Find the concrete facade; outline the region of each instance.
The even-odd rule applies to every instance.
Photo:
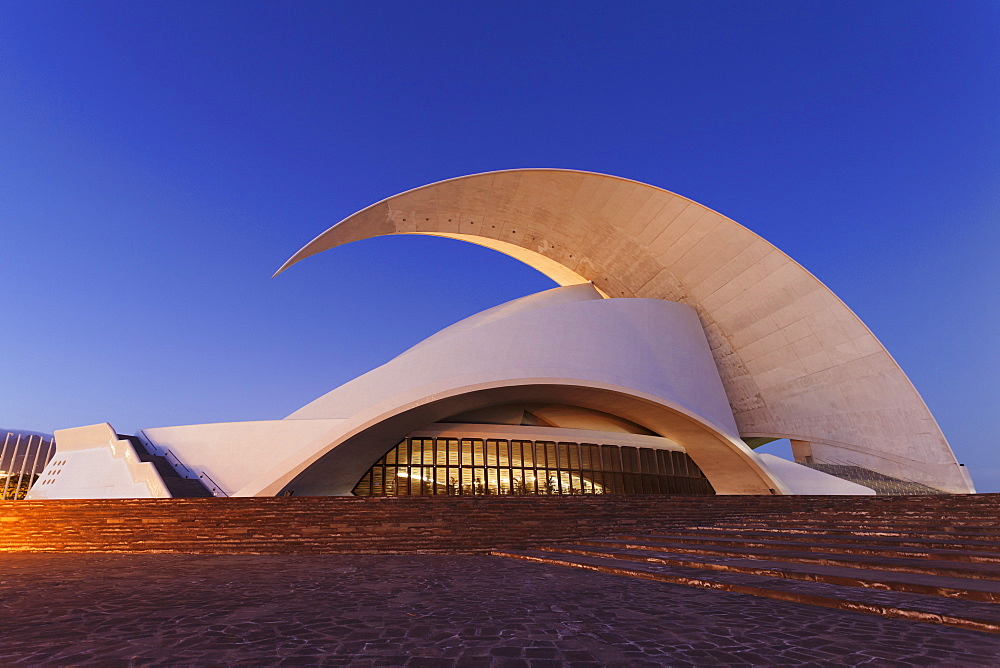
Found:
[[[687,199],[648,185],[604,175],[556,170],[518,170],[477,175],[434,184],[392,197],[340,221],[296,253],[278,272],[307,257],[347,243],[385,234],[425,234],[465,240],[506,253],[553,277],[562,287],[518,299],[474,315],[441,331],[383,365],[323,395],[282,420],[141,429],[135,447],[169,463],[181,477],[210,480],[212,494],[229,496],[348,495],[375,462],[406,437],[434,435],[582,442],[685,452],[720,494],[873,494],[873,490],[807,467],[814,460],[840,461],[946,492],[975,491],[913,385],[863,323],[817,279],[770,244],[729,219]],[[153,466],[138,460],[131,444],[100,425],[56,433],[58,453],[28,498],[70,498],[168,495]],[[496,417],[526,405],[547,407],[556,422],[531,427]],[[746,440],[789,437],[797,463],[754,452]],[[103,478],[94,471],[102,465],[110,472]],[[474,425],[474,416],[495,416]]]
[[[612,176],[567,170],[525,169],[474,175],[428,185],[386,199],[342,220],[301,249],[277,273],[311,255],[355,241],[387,234],[426,234],[463,240],[503,252],[534,267],[563,286],[590,281],[608,297],[660,299],[688,304],[696,310],[707,336],[741,437],[785,438],[810,443],[814,456],[833,461],[844,461],[955,493],[974,491],[929,410],[898,364],[856,315],[815,277],[764,239],[722,215],[688,199],[652,186]]]

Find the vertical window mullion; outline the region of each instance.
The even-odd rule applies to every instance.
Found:
[[[458,457],[457,462],[458,480],[457,484],[458,488],[458,495],[464,495],[463,484],[463,476],[464,472],[463,465],[464,443],[464,439],[458,439]]]

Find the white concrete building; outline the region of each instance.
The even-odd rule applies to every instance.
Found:
[[[304,247],[279,270],[326,249],[384,234],[425,234],[465,240],[506,253],[545,273],[563,286],[500,305],[448,327],[384,365],[333,390],[281,420],[149,428],[130,438],[119,437],[108,424],[56,432],[57,453],[28,498],[158,497],[198,491],[177,482],[199,480],[214,495],[587,494],[872,494],[879,491],[970,493],[975,489],[919,395],[890,355],[846,305],[801,266],[744,227],[692,201],[651,186],[606,175],[560,170],[516,170],[475,175],[429,185],[381,201],[339,222]],[[782,437],[791,441],[795,461],[755,453],[751,447]]]

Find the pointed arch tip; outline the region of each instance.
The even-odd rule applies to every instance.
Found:
[[[272,274],[271,279],[274,279],[302,259],[298,257],[299,252],[297,252],[282,264],[277,271]]]

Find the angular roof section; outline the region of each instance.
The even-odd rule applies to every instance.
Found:
[[[390,197],[342,220],[298,251],[275,275],[304,258],[355,241],[390,234],[422,234],[463,240],[497,250],[525,262],[564,286],[590,281],[608,297],[642,297],[682,302],[695,307],[706,332],[742,437],[774,437],[810,441],[817,459],[855,464],[952,492],[972,491],[940,429],[903,371],[858,317],[816,278],[773,245],[727,217],[682,196],[646,184],[603,174],[551,169],[523,169],[471,175],[428,185]]]

